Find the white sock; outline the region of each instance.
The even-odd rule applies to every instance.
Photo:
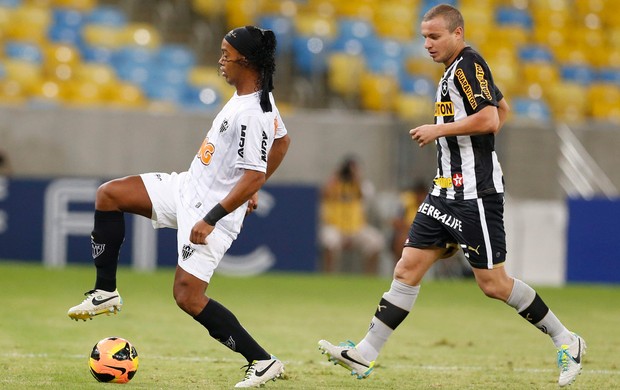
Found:
[[[401,323],[411,310],[419,293],[420,286],[410,286],[393,279],[389,292],[384,293],[373,318],[372,318],[368,332],[364,338],[358,343],[356,348],[364,358],[370,361],[376,360],[383,346],[389,337],[400,323]]]

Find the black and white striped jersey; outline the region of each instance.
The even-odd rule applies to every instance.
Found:
[[[487,195],[504,192],[503,174],[495,151],[494,134],[481,134],[483,135],[441,137],[436,140],[437,154],[437,171],[431,194],[455,200],[474,199]],[[446,123],[460,120],[479,111],[487,105],[497,106],[503,95],[494,83],[489,67],[482,57],[470,47],[466,47],[446,70],[440,81],[436,95],[435,110],[435,124]]]

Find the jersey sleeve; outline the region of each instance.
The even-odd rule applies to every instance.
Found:
[[[460,62],[455,71],[455,84],[466,98],[465,100],[469,106],[467,111],[471,113],[476,112],[489,105],[498,106],[498,98],[497,93],[501,94],[495,85],[489,68],[485,61],[480,57],[476,56],[469,56]]]
[[[238,144],[236,166],[237,168],[248,169],[262,172],[266,172],[267,164],[267,157],[275,135],[273,124],[270,126],[266,123],[269,119],[262,116],[250,115],[239,118],[237,124],[237,129],[239,136],[239,140]]]

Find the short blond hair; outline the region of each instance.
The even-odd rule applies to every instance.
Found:
[[[448,29],[450,32],[454,32],[460,26],[464,31],[464,20],[462,15],[458,9],[448,4],[441,4],[433,7],[424,14],[422,21],[424,22],[429,21],[437,17],[442,17],[446,20]]]

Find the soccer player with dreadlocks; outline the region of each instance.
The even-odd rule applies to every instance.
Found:
[[[179,173],[148,173],[112,180],[101,185],[96,193],[94,223],[91,239],[96,275],[94,288],[86,293],[86,299],[80,304],[69,309],[68,314],[70,318],[85,320],[101,314],[120,311],[122,303],[116,284],[116,273],[119,253],[125,234],[124,213],[137,214],[151,219],[155,228],[178,228],[177,239],[178,262],[173,285],[173,295],[178,306],[207,329],[211,336],[232,350],[241,354],[248,362],[245,378],[235,387],[256,387],[280,376],[284,370],[283,363],[258,344],[226,307],[205,294],[214,271],[240,231],[244,217],[258,206],[258,191],[283,160],[290,142],[287,132],[272,95],[275,66],[276,37],[272,31],[246,25],[230,31],[222,40],[219,73],[237,90],[215,118],[198,152],[187,171]]]

